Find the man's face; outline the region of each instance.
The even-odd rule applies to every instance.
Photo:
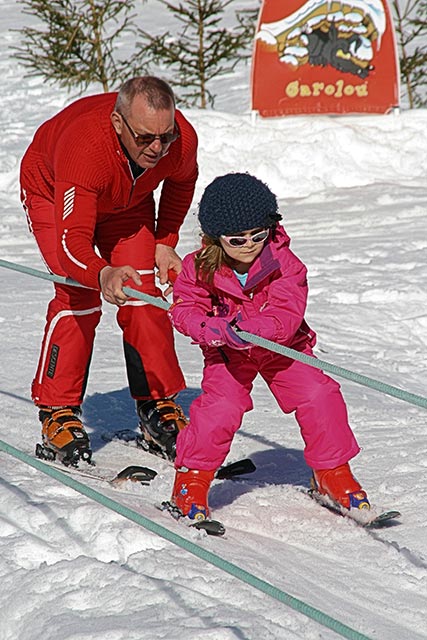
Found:
[[[155,167],[159,161],[169,150],[171,142],[164,142],[158,137],[147,144],[140,145],[138,137],[148,134],[168,138],[168,134],[173,134],[175,130],[175,124],[174,120],[175,110],[173,106],[169,109],[163,110],[155,110],[148,106],[143,96],[136,96],[131,104],[129,113],[123,115],[116,111],[112,113],[111,118],[113,126],[133,161],[141,167],[147,169]]]

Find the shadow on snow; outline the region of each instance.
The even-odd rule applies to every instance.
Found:
[[[309,486],[311,472],[305,462],[302,450],[286,448],[282,445],[257,434],[253,434],[244,429],[240,429],[238,434],[241,438],[259,442],[263,449],[250,453],[250,457],[256,466],[256,470],[253,474],[213,485],[210,494],[210,501],[213,506],[223,506],[232,502],[237,497],[251,491],[258,486],[267,485],[298,485]],[[111,434],[118,430],[128,429],[138,434],[138,420],[135,409],[135,404],[127,387],[122,389],[106,393],[97,393],[87,397],[84,403],[84,420],[90,434],[91,442],[94,453],[101,450],[107,444],[102,438],[102,434]],[[178,400],[187,416],[191,404],[201,393],[200,388],[187,388],[179,394]],[[155,459],[153,455],[153,464],[155,467]],[[229,457],[228,461],[232,462],[233,458]]]

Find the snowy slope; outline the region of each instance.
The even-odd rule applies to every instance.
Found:
[[[303,460],[302,443],[294,418],[281,414],[261,380],[254,387],[254,410],[246,416],[233,444],[230,460],[251,456],[258,470],[245,480],[216,482],[211,493],[212,512],[228,526],[225,539],[211,539],[177,525],[153,506],[169,496],[174,470],[163,461],[100,438],[118,428],[137,428],[134,407],[127,390],[120,336],[112,307],[104,305],[104,316],[98,331],[84,411],[98,464],[114,470],[132,463],[151,466],[159,472],[151,487],[127,486],[120,491],[88,480],[91,486],[369,637],[384,640],[416,640],[427,637],[426,411],[349,381],[341,380],[353,428],[363,449],[352,465],[374,503],[402,511],[401,524],[369,532],[318,507],[299,490],[308,486],[310,473]],[[325,360],[420,395],[426,395],[427,317],[427,110],[404,112],[398,117],[290,118],[254,122],[247,110],[247,67],[242,67],[226,82],[242,89],[221,96],[221,111],[186,111],[199,132],[201,173],[194,204],[184,226],[178,250],[183,255],[197,246],[196,205],[206,184],[225,171],[250,171],[269,183],[278,195],[293,249],[308,265],[311,292],[307,320],[318,332],[317,354]],[[38,472],[0,452],[0,640],[118,640],[196,639],[220,640],[307,640],[336,638],[340,635]],[[38,124],[66,103],[69,96],[37,79],[28,80],[9,55],[18,13],[16,2],[0,0],[2,37],[0,44],[3,128],[0,155],[0,258],[43,270],[35,245],[28,233],[18,197],[18,161]],[[0,303],[1,376],[0,383],[0,439],[31,454],[39,437],[39,426],[30,393],[51,284],[0,268],[3,294]],[[177,334],[177,349],[189,388],[179,398],[186,410],[199,392],[202,364],[198,348]],[[160,6],[153,0],[144,5],[153,21]]]

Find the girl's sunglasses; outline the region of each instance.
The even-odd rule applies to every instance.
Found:
[[[222,235],[220,236],[222,240],[231,247],[236,248],[240,248],[246,245],[250,240],[254,243],[259,243],[263,242],[268,238],[270,230],[265,228],[264,230],[256,232],[252,234],[240,236],[230,236]]]

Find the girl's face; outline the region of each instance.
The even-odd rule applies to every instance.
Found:
[[[235,261],[235,269],[240,273],[244,273],[248,271],[251,264],[262,251],[269,234],[269,229],[260,228],[257,228],[227,236],[220,236],[220,242],[221,246],[225,252],[231,259]]]

